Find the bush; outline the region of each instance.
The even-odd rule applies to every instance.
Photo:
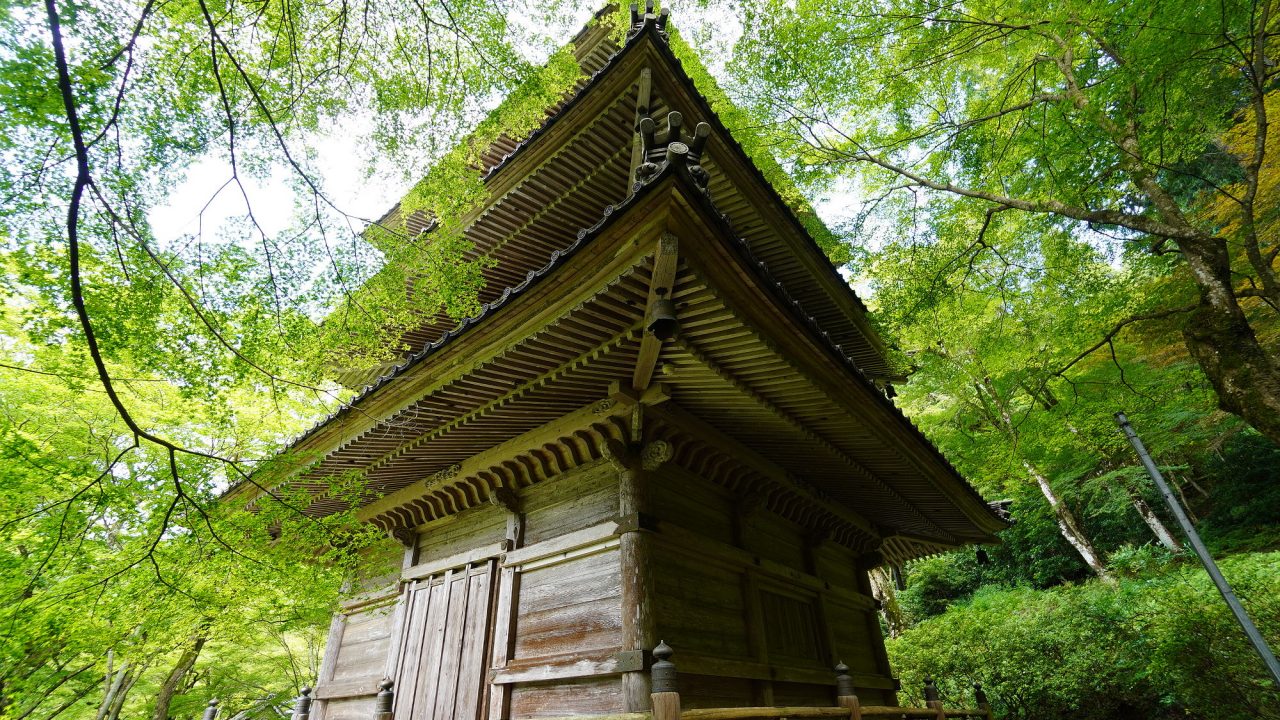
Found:
[[[923,621],[889,643],[889,652],[903,682],[904,698],[918,704],[924,676],[934,676],[948,705],[972,705],[972,682],[982,682],[999,716],[1010,720],[1065,717],[1081,720],[1148,718],[1201,718],[1205,720],[1280,718],[1280,695],[1205,572],[1197,565],[1181,562],[1141,577],[1123,577],[1113,584],[1095,581],[1038,591],[1026,588],[982,587],[966,603],[954,605],[943,614]],[[1227,557],[1221,568],[1272,645],[1280,643],[1280,552]]]

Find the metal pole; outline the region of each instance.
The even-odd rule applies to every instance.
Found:
[[[1197,532],[1123,412],[1117,412],[1115,417],[1121,429],[1139,456],[1147,471],[1155,483],[1169,508],[1182,528],[1195,552],[1257,652],[1266,664],[1276,686],[1280,689],[1280,663],[1255,625],[1248,615],[1202,542]]]

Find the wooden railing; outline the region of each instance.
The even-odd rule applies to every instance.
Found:
[[[835,667],[837,707],[750,707],[682,709],[676,682],[676,666],[672,659],[674,652],[670,646],[660,643],[653,651],[654,662],[650,670],[652,712],[548,718],[544,720],[753,720],[819,718],[848,718],[852,720],[867,718],[923,718],[937,720],[952,718],[969,718],[977,720],[994,720],[990,704],[980,685],[974,684],[976,708],[948,709],[944,707],[934,680],[926,678],[924,688],[925,708],[861,705],[848,667],[842,663]],[[371,720],[393,720],[393,681],[385,678],[379,685]],[[290,720],[310,720],[312,700],[311,688],[302,688]],[[219,708],[217,699],[210,700],[202,720],[216,720]]]
[[[836,665],[837,707],[743,707],[681,710],[680,697],[676,688],[676,665],[671,659],[675,652],[667,645],[661,642],[653,651],[654,661],[651,671],[652,720],[753,720],[805,718],[848,718],[852,720],[875,717],[890,718],[931,718],[938,720],[949,718],[972,718],[984,720],[994,720],[991,707],[980,685],[975,684],[975,696],[976,708],[962,709],[946,709],[941,702],[938,690],[932,679],[926,678],[924,692],[926,708],[878,706],[862,706],[856,694],[853,679],[849,674],[849,668],[843,664]]]

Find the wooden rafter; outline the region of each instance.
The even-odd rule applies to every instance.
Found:
[[[957,539],[930,519],[897,491],[832,442],[774,403],[745,382],[721,366],[688,339],[681,336],[676,342],[693,358],[714,374],[755,403],[764,410],[795,430],[810,441],[818,445],[841,462],[858,478],[878,486],[909,511],[911,515],[938,534],[940,538],[953,543]]]
[[[627,408],[608,401],[596,401],[467,459],[443,482],[435,484],[416,483],[370,503],[358,511],[357,518],[389,526],[403,523],[391,522],[393,518],[407,517],[413,514],[402,510],[413,503],[433,505],[431,498],[453,486],[478,483],[486,488],[483,498],[487,500],[490,487],[500,486],[511,488],[560,473],[583,463],[587,458],[580,447],[566,456],[580,455],[574,461],[540,469],[541,460],[531,460],[527,457],[531,452],[543,450],[551,446],[581,443],[584,433],[591,436],[600,435],[599,439],[592,439],[592,444],[601,445],[609,438],[620,439],[623,435],[623,421],[616,415],[627,413]],[[436,516],[460,510],[441,506]],[[602,448],[595,446],[593,456],[603,456]],[[469,507],[473,500],[468,497],[465,504]]]
[[[667,425],[695,438],[745,466],[785,492],[796,497],[806,503],[817,505],[844,523],[854,528],[862,535],[878,543],[880,534],[872,523],[851,508],[822,497],[793,479],[785,470],[755,451],[672,403],[650,409],[650,414]],[[760,502],[766,503],[765,496],[760,496]]]

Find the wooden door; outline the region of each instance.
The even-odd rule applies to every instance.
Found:
[[[477,720],[485,707],[486,661],[492,628],[491,618],[495,560],[485,560],[415,580],[406,589],[406,610],[397,673],[395,719],[402,720]]]

